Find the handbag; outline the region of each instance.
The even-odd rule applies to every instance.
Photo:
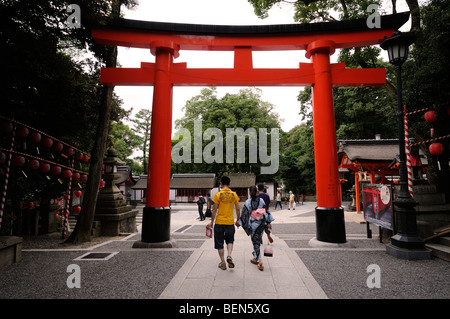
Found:
[[[271,257],[273,257],[273,249],[271,245],[270,247],[270,243],[268,244],[267,244],[264,250],[264,256]]]

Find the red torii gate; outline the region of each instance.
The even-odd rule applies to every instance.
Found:
[[[141,68],[101,68],[101,82],[105,85],[154,85],[152,117],[146,208],[144,208],[141,240],[143,244],[170,242],[170,217],[169,198],[171,155],[172,113],[172,96],[173,86],[313,86],[313,120],[317,202],[316,213],[317,240],[335,243],[346,242],[344,214],[340,206],[338,166],[332,88],[334,86],[379,86],[385,83],[385,69],[346,69],[344,63],[330,64],[330,56],[338,49],[375,45],[391,35],[409,19],[409,12],[380,17],[380,28],[369,29],[365,19],[323,23],[256,26],[235,26],[199,25],[153,22],[119,19],[107,26],[93,29],[92,33],[95,40],[102,44],[149,49],[155,57],[155,63],[141,63]],[[234,69],[189,69],[185,63],[174,63],[173,59],[178,57],[181,50],[191,50],[234,51]],[[300,63],[298,69],[254,69],[252,63],[252,51],[278,51],[282,50],[306,50],[306,55],[313,63]]]

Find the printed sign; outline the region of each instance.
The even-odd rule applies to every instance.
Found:
[[[364,216],[365,221],[371,223],[375,224],[388,229],[393,230],[393,218],[392,195],[392,189],[391,185],[373,184],[367,184],[363,186],[363,194]]]

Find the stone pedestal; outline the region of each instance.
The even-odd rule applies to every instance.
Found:
[[[13,236],[0,236],[0,268],[21,261],[22,257],[22,244],[23,240],[21,237]]]
[[[96,210],[94,218],[94,221],[98,221],[101,223],[100,232],[102,236],[116,236],[122,233],[132,233],[137,231],[136,224],[136,215],[138,214],[138,210],[133,210],[130,205],[126,205],[126,200],[114,182],[121,176],[115,170],[111,170],[111,172],[106,172],[102,175],[105,185],[100,191],[97,198]],[[110,165],[114,167],[118,164],[125,164],[117,158],[113,149],[110,149],[104,162],[105,166]]]

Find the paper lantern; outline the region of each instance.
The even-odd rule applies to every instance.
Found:
[[[6,154],[2,152],[0,152],[0,164],[3,164],[6,160]]]
[[[431,154],[437,156],[442,154],[443,152],[443,145],[440,143],[433,143],[429,146],[429,150]]]
[[[29,133],[29,129],[25,127],[19,127],[16,132],[16,135],[19,137],[23,138],[27,137]]]
[[[80,190],[78,190],[74,192],[74,195],[77,197],[81,197],[82,193]]]
[[[75,155],[74,154],[74,149],[72,148],[68,148],[65,150],[65,154],[70,157],[71,156]]]
[[[37,143],[39,143],[40,142],[42,137],[40,133],[36,132],[33,132],[30,137],[32,141],[32,142]]]
[[[30,210],[34,209],[35,205],[34,206],[34,202],[29,202],[27,205],[27,206]]]
[[[80,206],[76,206],[75,208],[74,206],[74,212],[76,213],[80,213],[81,211],[81,207]]]
[[[62,172],[62,176],[65,178],[70,178],[72,175],[72,171],[70,170],[65,170]]]
[[[38,170],[40,166],[40,164],[38,160],[34,159],[33,159],[28,162],[28,168],[32,170]]]
[[[86,183],[88,178],[89,177],[85,174],[83,174],[80,179],[81,182]]]
[[[42,140],[42,144],[45,148],[49,148],[48,149],[52,147],[53,143],[53,140],[50,138],[47,137]]]
[[[88,162],[88,156],[87,155],[83,155],[82,161],[84,162]]]
[[[82,160],[83,158],[83,153],[79,152],[77,152],[76,155],[76,159],[78,160]]]
[[[13,158],[13,162],[15,166],[22,167],[25,163],[25,158],[22,156],[16,156]]]
[[[53,149],[53,150],[57,152],[61,152],[63,149],[63,144],[59,142],[55,143],[54,142]]]
[[[425,120],[429,123],[436,122],[437,120],[437,112],[433,110],[429,111],[427,111],[424,115]]]
[[[51,168],[50,164],[46,163],[45,163],[41,165],[40,168],[40,172],[45,174],[50,172]]]
[[[7,133],[8,133],[12,132],[13,128],[13,124],[9,121],[2,121],[1,126],[1,128],[2,132]]]
[[[53,175],[60,175],[62,170],[60,166],[53,166],[51,170]]]
[[[102,179],[101,178],[99,188],[103,188],[105,184],[104,185],[104,180]]]
[[[73,172],[72,179],[74,181],[78,181],[80,178],[80,174],[76,172],[74,174]]]

